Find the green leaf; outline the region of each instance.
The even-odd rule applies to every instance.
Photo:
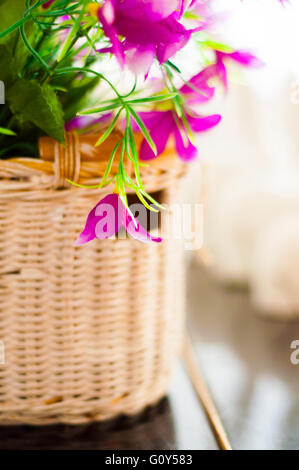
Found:
[[[47,134],[62,143],[64,142],[64,126],[63,111],[61,105],[55,92],[49,85],[40,85],[37,81],[21,79],[10,88],[7,93],[6,98],[12,112],[21,123],[32,123]]]
[[[0,134],[11,136],[15,136],[17,134],[11,130],[6,128],[0,127]]]
[[[22,18],[25,10],[25,0],[0,0],[0,35],[10,27],[14,25],[18,21]],[[10,35],[8,35],[0,39],[1,42],[6,42]]]
[[[140,129],[147,142],[153,151],[156,156],[157,154],[157,150],[156,146],[149,133],[145,125],[142,120],[138,115],[133,108],[128,106],[127,108],[129,112],[132,116],[136,122]]]
[[[0,0],[0,45],[6,45],[12,56],[11,60],[13,65],[11,65],[18,74],[21,70],[28,56],[28,53],[19,33],[19,27],[29,20],[31,16],[27,15],[24,19],[23,15],[25,10],[25,0]],[[30,32],[33,28],[33,23],[30,21]],[[8,33],[4,34],[7,30],[12,30]],[[2,67],[0,73],[3,72]]]
[[[176,93],[170,93],[162,95],[156,95],[146,98],[142,98],[134,99],[126,101],[126,104],[144,104],[157,102],[161,102],[174,99],[177,95],[178,97],[178,92],[174,92]]]
[[[13,79],[16,78],[16,73],[14,69],[14,63],[12,54],[9,48],[6,44],[0,44],[0,80],[4,82],[6,88],[10,85]]]
[[[145,207],[149,210],[153,212],[159,212],[158,209],[155,208],[149,205],[148,203],[141,192],[142,191],[136,190],[136,193],[139,199]]]
[[[65,115],[65,121],[67,122],[77,115],[77,113],[87,106],[89,101],[89,97],[99,83],[100,79],[99,77],[83,77],[79,81],[77,75],[74,80],[68,84],[67,88],[68,92],[62,99],[63,106]]]
[[[77,18],[72,28],[69,33],[67,38],[62,48],[58,58],[58,62],[61,62],[67,53],[68,51],[71,46],[73,40],[76,36],[80,28],[82,19],[84,14],[84,9],[83,7]]]
[[[19,29],[20,33],[21,36],[24,43],[31,55],[35,58],[37,62],[39,62],[41,66],[47,70],[48,72],[50,71],[50,67],[49,66],[41,56],[35,49],[31,44],[30,41],[27,36],[24,25],[21,25]]]
[[[98,107],[99,108],[90,109],[83,111],[80,112],[79,115],[88,115],[98,113],[102,113],[108,111],[114,110],[120,107],[124,103],[120,102],[117,101],[109,105]]]
[[[109,137],[116,125],[119,117],[123,109],[124,108],[121,108],[114,118],[114,119],[111,124],[108,128],[98,140],[95,146],[97,147],[99,146]]]

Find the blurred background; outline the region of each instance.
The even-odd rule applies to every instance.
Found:
[[[266,66],[256,69],[246,69],[231,65],[229,72],[229,91],[220,90],[215,101],[209,104],[208,111],[221,112],[222,120],[218,128],[198,138],[200,162],[194,165],[189,176],[189,197],[194,201],[201,201],[204,209],[203,233],[203,247],[195,252],[189,265],[188,276],[188,327],[196,349],[197,357],[216,402],[231,440],[234,449],[299,449],[299,183],[299,1],[293,0],[283,6],[268,0],[214,0],[214,10],[222,19],[219,32],[215,24],[215,37],[236,47],[250,50],[264,62]],[[204,425],[193,422],[193,433],[199,436]],[[177,377],[176,397],[183,386]],[[202,437],[202,445],[214,449],[212,442],[204,442]]]
[[[217,100],[211,103],[212,108],[220,110],[223,118],[219,127],[209,135],[199,138],[199,144],[202,166],[201,173],[201,197],[205,208],[204,231],[204,245],[198,257],[218,279],[228,284],[249,286],[251,299],[256,308],[264,314],[279,317],[299,317],[299,183],[299,27],[299,3],[293,1],[283,7],[277,3],[268,0],[232,1],[215,0],[214,5],[216,16],[221,15],[221,32],[215,27],[216,38],[241,49],[248,49],[262,60],[266,66],[247,70],[236,66],[230,68],[230,85],[227,93],[218,92]]]

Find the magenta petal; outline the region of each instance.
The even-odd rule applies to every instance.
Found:
[[[215,93],[215,88],[213,87],[205,86],[201,86],[201,93],[196,93],[195,91],[191,94],[188,97],[188,104],[204,103],[209,101],[214,97]]]
[[[192,86],[196,88],[196,90],[193,88],[187,85],[187,84],[182,87],[180,91],[187,96],[187,99],[189,104],[194,103],[203,103],[209,101],[213,98],[215,93],[215,89],[214,87],[210,87],[207,83],[197,83],[194,81],[190,80],[190,82],[189,82]]]
[[[215,75],[215,66],[209,66],[193,77],[188,82],[191,86],[187,84],[180,88],[181,93],[187,95],[188,103],[204,102],[208,101],[212,99],[215,93],[215,88],[209,86],[208,81],[211,77]]]
[[[141,113],[141,117],[143,121],[148,128],[150,132],[151,137],[155,144],[157,149],[157,156],[163,153],[166,147],[169,138],[174,126],[174,119],[171,111],[152,111],[154,112]],[[145,139],[144,139],[141,145],[140,150],[140,160],[150,160],[156,157],[153,151]]]
[[[152,22],[157,22],[169,16],[179,8],[181,0],[137,0],[114,0],[115,7],[119,13],[124,17],[133,19],[139,21]]]
[[[120,227],[125,223],[123,207],[118,195],[114,194],[109,194],[100,201],[92,210],[88,215],[85,227],[81,234],[79,236],[75,244],[77,246],[83,245],[91,241],[96,238],[101,239],[109,238],[117,233]]]
[[[140,70],[147,75],[155,55],[160,63],[164,63],[186,44],[189,40],[193,32],[192,30],[188,31],[178,20],[185,7],[182,3],[182,0],[169,0],[165,1],[157,0],[105,0],[104,5],[98,9],[98,17],[103,27],[105,35],[109,38],[112,46],[112,51],[123,67],[125,60],[125,51],[127,51],[127,57],[131,70],[137,73]],[[122,43],[118,38],[123,37]]]
[[[180,0],[179,16],[180,19],[183,15],[188,6],[192,6],[189,4],[191,3],[190,0]]]
[[[159,28],[157,28],[156,34],[157,54],[157,58],[160,63],[164,63],[177,53],[181,49],[188,43],[191,37],[192,32],[185,29],[185,27],[173,18],[169,17],[162,22]]]
[[[155,56],[155,48],[152,46],[143,47],[139,46],[130,48],[129,45],[125,53],[126,63],[131,71],[136,74],[143,73],[145,76],[149,71],[153,63]]]
[[[187,162],[191,161],[195,159],[197,155],[197,149],[191,142],[189,138],[186,133],[183,140],[183,138],[179,129],[180,128],[175,128],[174,132],[176,145],[177,152],[179,156],[183,161]]]
[[[215,126],[219,123],[221,119],[221,115],[217,114],[216,114],[204,117],[198,116],[192,117],[194,116],[187,116],[188,122],[193,132],[202,132],[206,131]]]
[[[227,72],[226,67],[223,61],[219,61],[218,63],[217,61],[216,67],[217,75],[222,82],[226,90],[228,87],[228,83]]]
[[[158,243],[162,242],[162,238],[156,237],[152,237],[137,220],[136,218],[132,219],[132,218],[127,211],[126,218],[126,229],[128,234],[135,239],[141,242],[145,243],[154,242]]]
[[[124,54],[121,43],[118,37],[118,34],[114,26],[114,24],[107,20],[107,15],[105,15],[105,9],[103,12],[103,7],[98,9],[98,18],[102,25],[105,34],[110,40],[112,47],[112,51],[115,55],[122,68],[124,65]],[[112,10],[114,8],[112,0],[106,0],[110,5]]]
[[[94,233],[91,232],[83,231],[79,236],[74,244],[74,246],[81,246],[88,243],[96,238]]]
[[[100,125],[104,125],[109,123],[113,116],[113,113],[108,113],[103,115],[98,118],[95,118],[91,116],[77,116],[69,121],[65,124],[65,130],[68,132],[74,130],[80,130],[85,129],[87,130],[99,124]]]
[[[251,53],[244,51],[236,51],[230,54],[229,53],[230,58],[239,63],[245,66],[250,67],[258,67],[263,65],[263,62]]]
[[[216,64],[217,70],[217,74],[220,79],[224,84],[225,88],[227,88],[227,75],[226,68],[224,63],[225,59],[230,59],[246,67],[259,67],[265,64],[257,58],[257,57],[250,53],[245,51],[235,51],[231,53],[227,53],[216,51],[217,62]]]
[[[141,119],[147,128],[150,130],[160,124],[162,117],[163,111],[147,111],[145,112],[139,112],[138,115]],[[134,132],[139,131],[140,131],[140,129],[137,123],[133,118],[132,120],[132,128]]]

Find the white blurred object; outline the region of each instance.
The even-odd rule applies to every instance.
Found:
[[[251,262],[257,239],[261,233],[281,215],[291,213],[298,218],[299,212],[299,192],[297,182],[299,178],[299,173],[290,172],[283,177],[288,181],[288,187],[284,189],[277,178],[276,172],[259,168],[255,169],[248,166],[233,166],[211,165],[206,168],[205,217],[204,237],[207,248],[212,253],[214,271],[219,277],[228,282],[240,284],[248,282],[251,266]]]
[[[299,225],[298,210],[286,215],[278,216],[273,223],[268,226],[260,235],[255,244],[249,278],[252,291],[252,298],[255,305],[264,312],[272,316],[274,315],[288,317],[299,316]]]
[[[258,70],[231,69],[229,91],[224,100],[219,96],[213,106],[222,112],[223,120],[210,139],[201,139],[200,152],[204,159],[204,198],[205,212],[203,253],[216,276],[227,283],[249,284],[252,298],[259,311],[278,317],[299,316],[299,134],[298,130],[299,114],[299,1],[293,0],[284,8],[267,0],[246,0],[239,2],[232,0],[216,0],[220,10],[233,9],[233,16],[229,18],[223,39],[230,44],[251,50],[268,65]]]
[[[299,224],[299,138],[297,126],[299,114],[299,105],[294,105],[290,99],[290,81],[286,81],[274,101],[263,100],[247,87],[236,85],[232,86],[224,107],[223,122],[209,141],[203,139],[201,147],[202,153],[205,157],[204,186],[205,221],[204,226],[204,248],[210,256],[212,268],[217,277],[225,282],[237,284],[249,284],[253,300],[259,311],[281,317],[299,316],[299,235],[296,231]]]
[[[299,171],[284,172],[283,178],[278,178],[277,171],[254,169],[248,167],[222,166],[218,164],[207,168],[206,172],[207,186],[205,197],[206,214],[204,231],[205,247],[211,255],[211,268],[217,277],[227,283],[240,285],[249,283],[252,299],[258,310],[270,315],[290,317],[299,315]],[[284,188],[281,179],[288,183]]]

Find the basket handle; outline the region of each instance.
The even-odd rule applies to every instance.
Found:
[[[121,130],[116,129],[110,135],[99,147],[95,146],[101,134],[84,134],[79,135],[75,132],[69,132],[65,134],[65,144],[62,145],[50,137],[41,137],[39,140],[39,151],[41,160],[48,163],[53,163],[54,178],[53,185],[54,189],[66,188],[70,186],[67,179],[78,184],[82,169],[94,169],[99,168],[99,174],[101,174],[101,169],[105,168],[109,157],[116,145],[123,136]],[[173,142],[170,142],[163,153],[159,158],[154,159],[149,162],[149,168],[155,171],[175,171],[186,166],[176,158]],[[133,164],[126,154],[123,161],[128,174],[133,174]],[[120,147],[115,154],[113,163],[112,172],[117,170],[120,158]],[[139,149],[144,137],[140,131],[134,134],[137,148]]]
[[[53,170],[55,175],[53,185],[55,189],[65,188],[70,186],[67,180],[78,183],[80,174],[81,162],[105,162],[120,138],[120,131],[114,131],[108,140],[103,143],[100,147],[95,147],[99,138],[99,134],[79,135],[74,132],[65,133],[65,145],[61,144],[50,137],[41,137],[39,140],[39,151],[41,159],[48,162],[54,162]],[[115,159],[120,158],[117,153]]]

